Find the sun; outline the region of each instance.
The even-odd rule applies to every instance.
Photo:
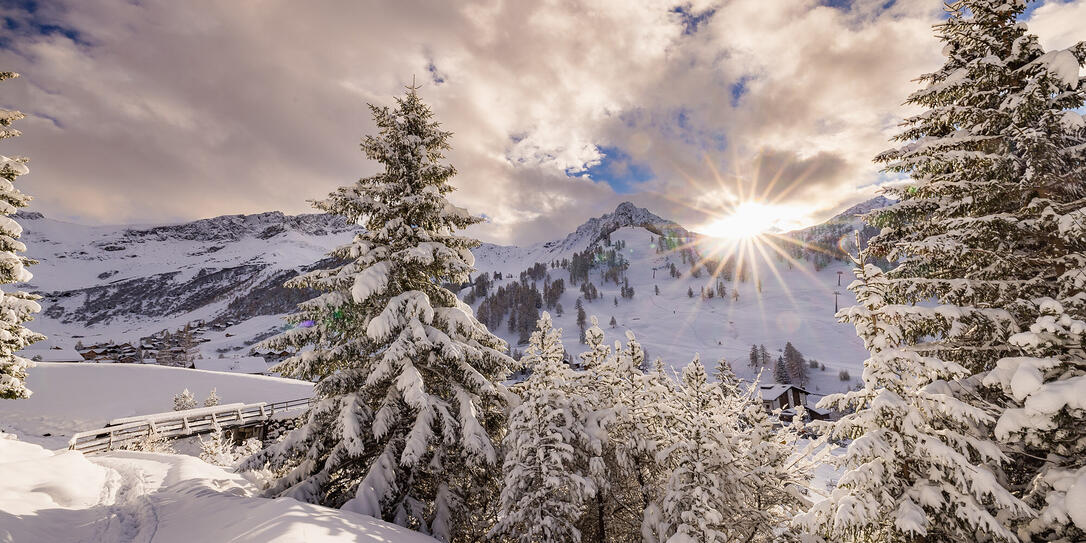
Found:
[[[696,230],[711,237],[738,240],[744,240],[757,237],[772,230],[776,230],[782,218],[782,210],[776,206],[753,201],[747,201],[738,205],[728,214],[704,225]]]

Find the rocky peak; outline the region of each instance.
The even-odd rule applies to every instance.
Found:
[[[593,245],[617,229],[624,227],[641,227],[659,235],[666,233],[685,236],[689,235],[686,230],[674,222],[661,218],[644,208],[640,208],[629,202],[623,202],[616,207],[614,212],[590,219],[580,226],[576,230],[555,246],[555,250],[582,250]]]

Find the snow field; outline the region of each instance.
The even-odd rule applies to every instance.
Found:
[[[66,448],[69,437],[76,432],[100,427],[112,419],[170,411],[173,407],[173,396],[187,387],[201,403],[211,389],[215,388],[222,403],[273,402],[308,397],[312,395],[312,384],[284,378],[205,371],[151,365],[68,363],[38,363],[29,372],[28,385],[35,393],[27,400],[0,402],[0,431],[14,432],[26,441],[55,449]]]

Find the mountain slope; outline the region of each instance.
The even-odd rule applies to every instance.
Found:
[[[28,289],[43,294],[43,313],[31,326],[51,336],[47,344],[70,346],[78,339],[86,344],[109,340],[136,342],[140,337],[200,320],[221,324],[216,332],[208,332],[200,349],[208,357],[221,353],[243,353],[253,341],[281,329],[281,316],[313,293],[282,288],[284,281],[305,270],[333,265],[325,253],[349,240],[355,228],[327,215],[288,216],[276,212],[253,215],[233,215],[181,224],[140,227],[82,227],[27,213],[20,217],[31,256],[40,260]],[[699,254],[721,254],[720,241],[692,234],[681,226],[626,202],[613,212],[589,220],[562,239],[524,247],[483,244],[474,251],[479,274],[503,274],[493,289],[520,281],[520,273],[538,263],[552,279],[563,279],[567,290],[556,300],[566,311],[554,321],[566,329],[563,338],[570,353],[580,352],[574,307],[580,294],[567,269],[552,267],[555,263],[585,254],[602,255],[615,250],[628,269],[620,274],[636,295],[622,298],[620,283],[604,281],[605,266],[596,265],[587,275],[601,297],[584,305],[588,314],[596,314],[614,339],[623,339],[620,330],[606,327],[613,315],[620,327],[633,330],[651,354],[679,366],[699,351],[705,360],[726,357],[741,375],[753,375],[744,365],[751,343],[764,344],[774,352],[790,340],[803,352],[827,364],[826,377],[813,386],[838,389],[836,369],[857,369],[865,356],[851,328],[833,320],[833,290],[841,290],[840,305],[851,303],[850,295],[836,284],[839,272],[850,274],[847,265],[813,249],[795,254],[791,261],[769,251],[749,253],[742,276],[711,278],[709,268],[694,273],[684,255],[659,249],[664,235],[673,243],[691,243]],[[825,224],[788,235],[814,246],[832,245],[861,225],[855,215],[886,203],[875,200],[846,211]],[[515,346],[520,334],[497,322],[494,330]],[[701,299],[702,287],[715,290],[720,282],[728,298]],[[538,276],[539,289],[548,280]],[[673,264],[680,277],[669,274]]]

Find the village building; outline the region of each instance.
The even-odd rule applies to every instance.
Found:
[[[821,396],[795,385],[789,384],[764,384],[759,387],[758,394],[764,408],[771,413],[780,409],[780,418],[785,421],[790,421],[795,414],[797,406],[802,406],[806,411],[807,417],[813,420],[830,420],[834,418],[834,410],[818,408],[808,404],[808,399],[810,395]]]

